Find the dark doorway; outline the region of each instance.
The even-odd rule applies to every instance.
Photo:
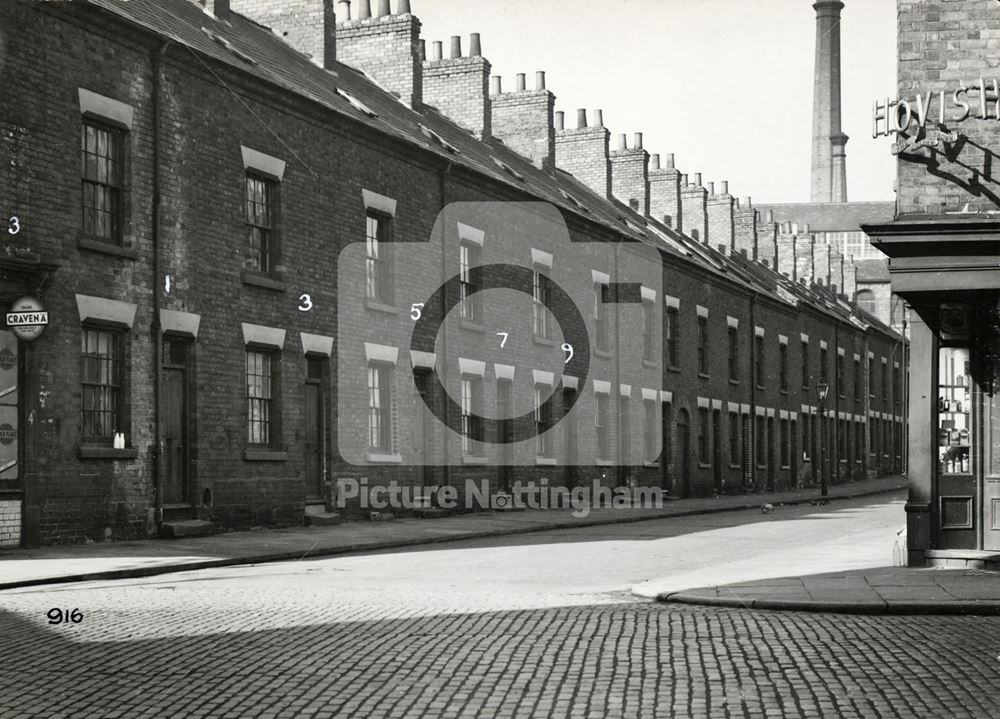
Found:
[[[326,361],[324,357],[306,356],[306,372],[304,392],[305,410],[305,460],[304,489],[307,500],[323,497],[323,487],[326,451],[325,440],[325,404],[324,372]]]
[[[677,474],[677,497],[684,497],[688,496],[690,481],[690,458],[689,435],[689,416],[686,409],[682,409],[678,412],[676,437],[677,443],[677,457],[678,461]]]
[[[429,408],[434,406],[434,400],[432,388],[432,373],[426,369],[414,369],[414,376],[415,387],[419,398],[416,417],[415,437],[418,443],[416,449],[418,456],[418,470],[420,487],[429,487],[434,485],[436,479],[433,466],[434,456],[432,445],[433,430],[432,426],[433,416]]]
[[[714,490],[716,494],[722,494],[723,489],[722,458],[722,443],[721,414],[721,410],[714,410],[712,417],[712,451]]]
[[[575,401],[577,389],[564,387],[563,392],[562,422],[564,429],[565,451],[565,486],[574,488],[577,478],[576,473],[577,455],[575,418],[569,414],[570,409]]]
[[[775,443],[774,419],[770,417],[767,420],[767,476],[766,491],[774,491],[775,487],[776,460]]]
[[[511,435],[511,427],[509,423],[501,423],[499,427],[499,452],[497,484],[497,490],[504,492],[509,492],[511,481],[511,468],[513,445],[509,442]],[[513,403],[513,381],[506,378],[498,378],[497,383],[497,419],[512,419],[514,414]]]
[[[672,413],[671,404],[665,401],[662,405],[662,430],[661,469],[661,489],[668,491],[673,491],[672,482],[674,472],[673,465],[674,455],[673,450]]]
[[[164,505],[187,504],[191,502],[190,490],[192,477],[191,460],[192,439],[190,406],[191,366],[191,350],[192,342],[188,337],[164,336],[163,341],[163,356],[162,429],[164,452],[162,501]]]

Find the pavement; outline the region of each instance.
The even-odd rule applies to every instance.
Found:
[[[1000,572],[966,569],[888,567],[875,569],[768,579],[660,593],[655,597],[659,602],[764,610],[775,610],[861,614],[927,614],[1000,615]]]
[[[0,590],[57,583],[132,578],[215,567],[293,560],[423,545],[460,540],[511,535],[723,512],[759,510],[764,503],[779,506],[813,503],[819,499],[818,487],[790,491],[665,501],[661,508],[591,508],[585,513],[562,508],[500,512],[479,512],[432,519],[400,519],[374,522],[364,521],[348,522],[328,527],[301,527],[220,533],[213,536],[51,546],[34,549],[0,550]],[[830,486],[828,499],[833,501],[898,491],[906,486],[906,478],[896,475]]]

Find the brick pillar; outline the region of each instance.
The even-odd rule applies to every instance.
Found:
[[[794,280],[797,276],[796,269],[795,246],[795,236],[792,232],[791,227],[791,223],[786,222],[780,225],[778,231],[776,239],[776,262],[778,272]]]
[[[556,133],[556,163],[558,167],[573,175],[603,198],[611,197],[611,173],[609,155],[609,131],[602,125],[601,110],[595,111],[594,126],[587,126],[586,110],[580,109],[578,112],[577,129],[565,129]]]
[[[734,248],[737,253],[741,252],[751,260],[756,259],[757,235],[757,211],[753,208],[750,196],[736,202],[734,210]]]
[[[642,133],[636,133],[633,147],[628,149],[625,134],[619,135],[618,150],[610,152],[612,195],[623,203],[628,205],[645,217],[649,214],[650,204],[648,172],[649,154],[642,148]]]
[[[734,248],[735,227],[734,222],[735,200],[728,192],[728,182],[723,180],[720,184],[719,193],[710,192],[706,201],[708,231],[712,246],[718,249],[723,246],[728,255]],[[714,190],[711,182],[710,186]]]
[[[650,215],[675,230],[683,231],[682,215],[680,211],[681,203],[680,172],[674,167],[674,154],[666,155],[664,168],[660,168],[659,155],[654,154],[651,159],[649,173]]]
[[[335,0],[228,0],[229,8],[271,29],[296,49],[311,56],[314,62],[328,69],[332,69],[337,58],[336,47],[337,26],[334,7]],[[221,10],[226,4],[215,1],[216,16],[222,18]]]
[[[756,231],[757,238],[754,256],[755,260],[766,264],[777,271],[778,266],[777,259],[777,240],[779,233],[779,226],[774,222],[772,214],[769,210],[766,214],[757,213],[756,220],[757,220]]]
[[[814,254],[815,236],[808,232],[808,224],[804,227],[793,228],[795,266],[796,270],[795,279],[808,284],[815,281],[814,268]]]
[[[440,45],[436,44],[432,57],[423,63],[423,85],[424,103],[435,108],[457,124],[472,132],[477,138],[482,139],[491,135],[491,101],[489,91],[490,62],[478,54],[471,54],[467,57],[461,56],[461,47],[458,43],[458,56],[447,58],[439,57]],[[479,53],[479,34],[474,34],[470,45],[473,53]],[[453,38],[453,48],[457,39]]]
[[[406,13],[398,15],[386,15],[355,20],[346,20],[338,24],[336,41],[339,61],[352,66],[366,73],[382,86],[399,97],[403,103],[412,108],[419,108],[422,102],[423,94],[422,62],[420,57],[419,40],[421,23],[414,15]]]
[[[843,265],[843,294],[847,297],[850,302],[854,302],[857,291],[856,270],[856,266],[851,258],[846,258]]]
[[[844,270],[843,266],[844,262],[844,258],[839,243],[835,242],[830,244],[830,276],[829,283],[833,291],[838,294],[843,295],[844,283]]]
[[[555,136],[554,113],[555,96],[545,88],[545,72],[537,72],[535,90],[526,90],[524,74],[517,74],[515,91],[492,95],[492,135],[501,140],[512,149],[525,157],[541,169],[551,170],[555,168]]]
[[[830,282],[830,245],[828,241],[821,236],[814,236],[813,245],[813,276],[816,283],[824,286],[828,286]]]
[[[693,184],[681,187],[681,213],[684,218],[684,233],[706,245],[709,241],[709,231],[707,217],[707,190],[701,186],[701,173],[695,173]]]

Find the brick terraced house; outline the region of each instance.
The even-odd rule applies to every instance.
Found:
[[[503,89],[473,34],[466,54],[459,38],[426,47],[408,3],[340,4],[335,17],[331,1],[83,0],[63,3],[4,2],[0,9],[0,141],[0,212],[7,227],[0,259],[0,292],[10,315],[0,337],[0,545],[9,546],[126,539],[175,532],[197,520],[225,529],[299,524],[328,509],[343,478],[395,481],[426,492],[480,478],[496,493],[518,481],[663,487],[676,497],[762,491],[817,483],[821,453],[830,482],[899,471],[903,461],[902,424],[906,345],[893,331],[853,305],[856,268],[840,254],[819,251],[812,235],[766,221],[753,205],[643,149],[641,134],[612,146],[600,112],[580,112],[568,128],[542,73]],[[825,426],[819,421],[817,384],[829,386]]]

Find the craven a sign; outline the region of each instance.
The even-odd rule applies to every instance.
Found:
[[[936,147],[942,142],[955,142],[958,138],[957,132],[948,132],[947,123],[959,123],[972,119],[1000,121],[1000,82],[997,78],[987,79],[980,77],[977,82],[961,84],[945,90],[929,90],[925,92],[918,92],[913,96],[874,102],[872,120],[872,138],[894,134],[907,135],[912,127],[920,137],[905,138],[904,146],[893,153],[928,147]],[[928,121],[935,134],[926,135]]]
[[[32,297],[26,296],[14,301],[5,316],[6,326],[19,338],[26,341],[32,341],[41,336],[49,322],[48,313],[39,301]]]

